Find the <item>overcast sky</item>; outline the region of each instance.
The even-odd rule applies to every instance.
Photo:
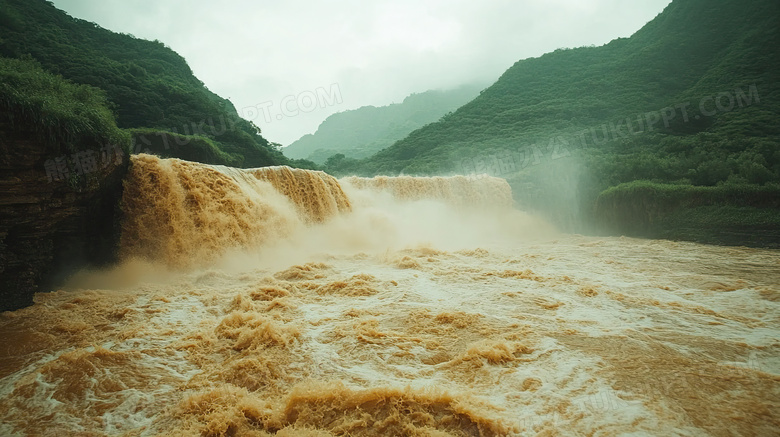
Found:
[[[604,44],[615,38],[630,36],[664,9],[671,0],[371,0],[286,0],[52,0],[55,5],[73,16],[95,22],[110,30],[161,41],[185,57],[197,77],[212,91],[231,100],[240,113],[260,126],[266,139],[286,145],[314,130],[330,114],[367,105],[379,106],[402,101],[406,95],[431,89],[444,89],[475,82],[489,85],[518,60],[541,55],[559,48]]]

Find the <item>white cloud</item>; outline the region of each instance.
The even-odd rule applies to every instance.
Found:
[[[557,48],[604,44],[614,38],[629,36],[663,10],[670,0],[636,0],[629,2],[617,0],[488,0],[481,2],[461,0],[385,0],[375,1],[339,0],[316,2],[309,0],[272,1],[232,0],[221,2],[198,0],[54,0],[55,5],[72,15],[95,22],[109,29],[148,39],[159,39],[185,57],[195,73],[212,91],[231,99],[238,109],[265,104],[273,114],[268,124],[262,116],[255,120],[269,140],[287,144],[316,129],[319,123],[332,113],[367,105],[381,105],[398,102],[410,93],[480,81],[489,84],[519,59],[541,55]],[[328,89],[337,83],[343,103],[322,106],[296,116],[285,116],[280,106],[288,98]]]

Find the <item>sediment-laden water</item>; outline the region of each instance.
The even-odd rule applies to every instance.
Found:
[[[129,435],[283,436],[378,435],[450,436],[774,435],[780,427],[780,260],[777,251],[622,238],[599,238],[560,234],[543,222],[512,207],[508,184],[497,178],[353,178],[337,181],[326,174],[285,168],[237,170],[140,155],[134,158],[123,201],[122,263],[111,270],[79,273],[60,291],[37,295],[35,306],[0,315],[0,435]]]

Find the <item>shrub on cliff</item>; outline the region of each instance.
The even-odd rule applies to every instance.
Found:
[[[128,133],[118,128],[103,91],[87,85],[75,84],[45,71],[38,63],[30,58],[24,59],[0,58],[0,108],[6,115],[14,130],[29,130],[37,135],[37,139],[46,145],[51,153],[72,153],[80,151],[89,146],[100,145],[114,145],[120,147],[125,153],[129,152],[130,137]]]

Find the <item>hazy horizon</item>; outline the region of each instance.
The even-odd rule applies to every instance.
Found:
[[[256,4],[243,0],[222,4],[177,0],[162,3],[145,0],[131,2],[80,0],[53,0],[54,5],[75,17],[92,21],[108,29],[146,39],[158,39],[183,56],[199,79],[212,91],[232,101],[241,115],[259,125],[266,139],[286,145],[313,131],[330,114],[369,105],[381,106],[402,101],[409,94],[476,83],[490,84],[517,61],[562,48],[604,44],[618,37],[628,37],[661,12],[671,0],[644,0],[627,5],[616,0],[596,0],[585,3],[571,0],[513,2],[498,0],[477,4],[444,1],[359,3],[345,0],[327,5],[297,1],[281,4]]]

